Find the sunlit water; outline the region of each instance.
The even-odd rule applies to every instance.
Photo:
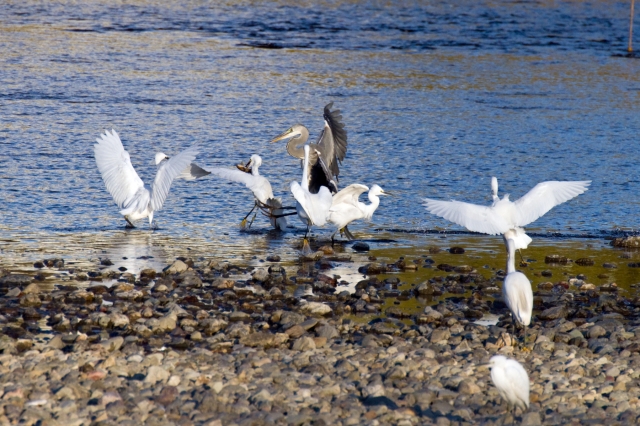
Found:
[[[592,2],[402,2],[350,1],[324,2],[191,2],[187,5],[145,0],[131,5],[87,1],[68,5],[25,1],[0,3],[0,263],[27,265],[36,259],[56,254],[75,259],[120,258],[145,260],[128,267],[159,266],[180,255],[216,256],[257,263],[271,252],[295,259],[300,232],[273,233],[264,218],[258,216],[251,233],[240,232],[237,226],[253,202],[245,187],[208,178],[197,182],[175,182],[163,210],[156,214],[159,229],[151,233],[142,221],[138,230],[123,231],[124,224],[96,169],[92,145],[103,129],[117,129],[140,177],[149,185],[156,171],[151,161],[156,150],[171,154],[197,142],[200,146],[199,164],[230,167],[258,152],[265,160],[260,172],[270,178],[275,192],[290,206],[293,202],[288,183],[300,177],[299,163],[285,154],[284,143],[270,144],[269,140],[297,121],[306,125],[314,137],[322,127],[322,109],[329,101],[342,111],[349,138],[349,151],[341,169],[340,184],[377,183],[397,196],[384,199],[371,224],[354,224],[351,231],[368,239],[393,239],[395,243],[371,243],[374,248],[411,251],[432,244],[436,235],[418,233],[425,230],[461,230],[426,212],[420,204],[421,197],[465,200],[481,204],[490,203],[490,176],[498,176],[502,192],[517,198],[542,180],[594,180],[589,192],[555,209],[527,229],[537,234],[600,235],[637,229],[640,206],[640,60],[615,56],[626,51],[629,2],[596,1]],[[321,239],[328,239],[332,229],[316,230]],[[289,222],[301,229],[297,218]]]

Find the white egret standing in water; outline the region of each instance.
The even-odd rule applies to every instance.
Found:
[[[333,196],[332,203],[327,219],[331,223],[337,227],[336,231],[332,234],[332,242],[337,232],[344,233],[349,240],[356,239],[346,227],[350,223],[355,220],[361,219],[370,220],[378,207],[380,202],[379,196],[388,195],[381,187],[375,184],[369,189],[367,186],[359,184],[353,184],[346,187]],[[367,190],[370,203],[368,205],[359,201],[359,196]]]
[[[310,154],[311,147],[305,144],[304,149],[303,170],[301,182],[291,182],[290,188],[293,195],[297,202],[296,208],[299,218],[308,226],[303,241],[303,253],[310,252],[307,237],[311,225],[322,226],[326,223],[328,213],[332,203],[332,194],[326,186],[320,186],[317,193],[310,192],[309,187],[309,175],[311,167]],[[318,155],[318,151],[314,151],[314,156]]]
[[[496,355],[491,357],[488,365],[491,370],[491,378],[499,393],[503,399],[507,402],[508,410],[514,409],[514,416],[516,408],[521,408],[524,413],[529,406],[529,394],[530,388],[529,377],[523,366],[517,361],[501,355]]]
[[[522,273],[515,270],[515,242],[513,238],[516,231],[508,230],[504,237],[507,250],[507,265],[506,263],[507,274],[504,279],[502,290],[503,298],[511,312],[515,333],[516,324],[521,324],[524,328],[524,342],[526,346],[526,337],[527,327],[530,323],[533,309],[533,294],[531,284],[528,278]]]
[[[129,154],[124,148],[116,131],[112,130],[111,134],[107,131],[99,138],[94,146],[94,152],[96,163],[109,192],[118,206],[129,226],[133,227],[133,222],[148,217],[150,226],[152,226],[154,213],[162,208],[174,179],[190,165],[198,153],[196,146],[185,150],[161,164],[157,171],[154,181],[149,191],[132,166]]]
[[[497,195],[498,186],[497,179],[492,178],[492,193],[494,201],[491,206],[483,206],[457,201],[443,201],[424,198],[424,205],[430,213],[437,215],[466,228],[471,231],[494,235],[503,234],[512,229],[516,234],[512,236],[516,249],[525,249],[532,240],[524,231],[523,227],[534,221],[546,213],[552,208],[585,192],[592,181],[547,181],[538,184],[522,197],[514,202],[509,200],[509,193],[500,200]]]
[[[244,228],[249,217],[256,207],[260,208],[269,218],[273,227],[280,230],[285,230],[287,225],[286,218],[282,216],[283,213],[281,201],[274,197],[271,185],[267,178],[259,174],[259,168],[262,164],[262,158],[258,155],[254,154],[245,166],[236,166],[240,169],[212,168],[206,169],[216,176],[231,181],[245,184],[245,186],[251,190],[255,198],[254,206],[241,222],[241,226]]]

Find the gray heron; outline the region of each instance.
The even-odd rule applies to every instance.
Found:
[[[355,220],[361,219],[370,220],[378,207],[380,202],[379,196],[391,195],[385,191],[375,183],[370,190],[367,186],[359,184],[353,184],[346,187],[333,196],[332,203],[327,220],[338,228],[332,235],[332,242],[337,232],[344,233],[349,240],[356,239],[346,227],[350,223]],[[370,203],[368,205],[359,201],[359,196],[367,190]]]
[[[262,159],[259,155],[253,154],[246,165],[237,165],[237,169],[215,168],[209,168],[207,171],[220,178],[234,182],[243,183],[246,187],[252,191],[255,199],[254,206],[241,222],[242,229],[246,226],[247,219],[257,207],[268,216],[273,227],[278,230],[285,230],[287,225],[286,219],[283,214],[283,209],[281,201],[274,197],[271,185],[268,179],[259,174],[259,168],[262,164]],[[252,218],[249,228],[253,221]]]
[[[191,147],[163,162],[158,168],[151,189],[147,189],[133,167],[128,153],[124,148],[116,131],[112,129],[111,133],[105,130],[94,146],[94,154],[97,165],[107,189],[120,209],[120,214],[122,214],[130,227],[134,227],[133,222],[148,217],[150,227],[152,227],[154,212],[161,210],[168,194],[172,183],[194,160],[198,152],[196,147]]]
[[[504,234],[511,229],[516,233],[510,237],[514,240],[516,249],[525,249],[532,240],[522,228],[545,214],[554,207],[571,199],[585,192],[592,181],[547,181],[538,184],[522,197],[514,202],[509,200],[509,193],[501,199],[497,196],[498,186],[497,179],[492,178],[492,189],[493,203],[490,207],[455,201],[443,201],[424,198],[424,205],[429,212],[466,228],[471,231],[493,235]]]

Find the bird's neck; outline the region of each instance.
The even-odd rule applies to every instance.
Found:
[[[253,165],[251,169],[251,172],[253,176],[259,176],[259,166],[255,165]]]
[[[309,146],[305,145],[303,149],[303,172],[301,184],[302,188],[308,191],[309,185],[308,178],[308,174],[309,152]]]
[[[307,142],[309,134],[308,130],[306,128],[302,127],[300,135],[296,137],[290,139],[286,146],[287,151],[292,157],[302,159],[304,158],[304,154],[303,145]]]
[[[371,219],[375,211],[379,205],[380,200],[378,196],[373,194],[369,194],[368,197],[371,204],[367,205],[364,205],[363,211],[367,220]]]
[[[507,250],[507,264],[506,266],[507,270],[507,274],[514,272],[516,272],[515,265],[515,243],[513,239],[506,239],[505,242]]]

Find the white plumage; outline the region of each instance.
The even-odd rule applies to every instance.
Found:
[[[327,219],[331,223],[336,226],[336,230],[332,236],[337,232],[344,228],[350,223],[355,220],[361,219],[370,220],[378,207],[380,202],[379,195],[388,195],[379,185],[373,185],[370,190],[367,186],[359,184],[353,184],[346,187],[333,196],[332,204]],[[368,197],[371,204],[368,205],[359,201],[359,195],[368,190]],[[350,232],[346,235],[351,238]]]
[[[515,270],[515,244],[513,238],[514,231],[509,230],[505,235],[505,242],[508,254],[507,261],[507,274],[504,279],[502,291],[503,297],[505,302],[509,308],[513,317],[516,322],[524,327],[525,331],[525,344],[526,342],[526,327],[530,325],[533,307],[533,294],[531,285],[529,279],[522,273]]]
[[[501,355],[496,355],[491,358],[489,364],[491,371],[491,378],[498,391],[502,398],[506,400],[509,410],[512,408],[521,408],[524,412],[529,406],[529,392],[530,388],[529,377],[523,366],[516,360],[507,358]]]
[[[464,227],[471,231],[494,235],[503,234],[510,230],[517,232],[513,237],[516,249],[525,249],[531,241],[522,228],[547,213],[550,209],[583,193],[588,189],[591,181],[547,181],[538,184],[522,197],[515,202],[509,201],[509,193],[500,200],[497,194],[498,188],[497,178],[492,178],[492,188],[493,204],[489,206],[483,206],[457,201],[442,201],[425,198],[424,205],[430,213],[434,214]]]
[[[325,225],[327,218],[328,212],[331,207],[332,199],[331,193],[327,187],[321,186],[317,194],[312,194],[309,190],[308,168],[309,156],[309,145],[304,145],[304,158],[303,171],[301,183],[296,182],[292,182],[290,188],[293,195],[297,202],[296,209],[300,218],[308,227],[312,225],[319,226]]]
[[[251,190],[261,209],[269,211],[273,215],[278,215],[283,214],[283,210],[277,207],[282,207],[280,200],[275,198],[272,189],[271,185],[267,178],[259,174],[259,168],[262,164],[262,158],[254,153],[246,167],[251,168],[251,174],[237,169],[215,168],[210,168],[206,170],[220,178],[235,182],[242,183]],[[283,230],[287,227],[286,217],[276,217],[270,216],[270,220],[275,229]]]
[[[152,225],[154,212],[161,210],[173,181],[195,158],[198,152],[195,147],[188,148],[165,162],[158,168],[155,179],[149,191],[132,166],[129,154],[124,148],[116,131],[112,130],[110,134],[107,130],[100,138],[96,139],[97,143],[94,147],[94,153],[97,165],[107,189],[120,209],[120,212],[132,227],[132,222],[148,217],[150,226]]]

